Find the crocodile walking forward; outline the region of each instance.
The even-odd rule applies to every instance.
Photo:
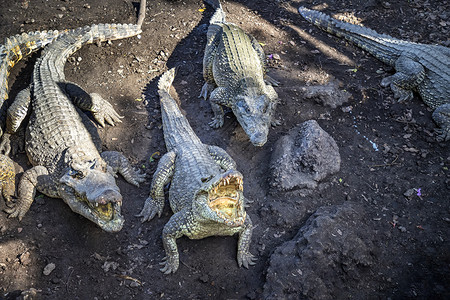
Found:
[[[39,31],[20,34],[5,38],[4,44],[0,45],[0,136],[2,136],[6,118],[6,112],[7,108],[5,102],[8,98],[8,78],[10,70],[22,59],[39,50],[48,44],[60,34],[60,32],[56,30],[51,31]]]
[[[262,47],[254,37],[246,33],[239,27],[225,21],[225,14],[218,0],[205,0],[216,10],[211,19],[207,34],[207,42],[203,62],[203,76],[206,82],[203,87],[200,96],[209,99],[214,114],[213,121],[209,123],[211,127],[216,128],[223,126],[224,120],[223,106],[231,109],[254,146],[263,146],[266,142],[270,126],[277,123],[272,121],[278,97],[277,93],[269,83],[277,85],[275,80],[266,75],[266,58]]]
[[[150,220],[157,215],[161,216],[164,205],[164,187],[170,180],[169,199],[171,208],[174,213],[164,228],[162,236],[166,255],[161,271],[167,274],[173,273],[179,268],[179,255],[176,240],[184,235],[192,239],[199,239],[217,235],[222,236],[239,234],[237,257],[238,265],[247,267],[254,264],[254,257],[249,251],[249,246],[253,229],[251,220],[244,210],[245,199],[243,193],[243,178],[241,173],[236,170],[236,163],[222,148],[203,144],[194,132],[169,93],[169,89],[173,81],[176,69],[170,69],[160,79],[158,85],[165,143],[168,151],[160,160],[152,181],[150,193],[141,212],[137,216],[142,218],[142,222]]]
[[[438,126],[436,130],[438,141],[450,141],[450,48],[438,45],[421,44],[397,39],[385,34],[380,34],[368,28],[336,20],[320,12],[300,7],[299,12],[305,19],[322,29],[352,42],[368,52],[384,63],[395,68],[396,73],[383,79],[380,84],[384,87],[389,86],[400,102],[413,99],[413,91],[417,91],[426,105],[433,109],[432,118]]]
[[[62,198],[72,210],[95,223],[106,232],[117,232],[122,228],[124,220],[121,214],[122,196],[115,180],[115,173],[119,173],[130,183],[137,186],[144,180],[144,175],[132,169],[127,159],[119,152],[107,151],[100,154],[101,147],[96,129],[87,117],[79,109],[90,111],[95,119],[103,126],[107,123],[113,125],[121,119],[111,104],[97,94],[88,94],[78,86],[65,80],[64,67],[67,58],[82,46],[86,44],[135,36],[141,32],[141,24],[100,24],[78,28],[65,32],[43,50],[42,56],[36,62],[33,73],[31,86],[21,91],[7,112],[7,133],[2,136],[5,142],[9,138],[8,134],[15,132],[29,111],[31,113],[25,136],[25,150],[33,167],[25,172],[20,180],[18,188],[18,199],[14,206],[5,210],[12,217],[22,218],[31,206],[36,190],[50,197]],[[145,8],[145,0],[141,5],[141,10]]]

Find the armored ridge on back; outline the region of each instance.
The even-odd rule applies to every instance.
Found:
[[[209,125],[215,129],[224,125],[224,112],[222,106],[231,108],[238,121],[255,146],[263,146],[267,140],[268,130],[272,124],[272,120],[276,105],[278,96],[272,86],[268,85],[265,81],[276,84],[275,80],[266,75],[266,60],[264,52],[261,46],[255,38],[244,32],[241,28],[225,21],[225,14],[218,0],[207,0],[206,2],[217,9],[211,19],[207,35],[207,43],[203,63],[203,75],[206,82],[202,89],[200,97],[209,98],[214,115],[213,121]]]
[[[171,69],[162,75],[158,85],[165,142],[168,151],[160,160],[152,181],[150,194],[145,203],[144,207],[138,216],[142,217],[142,222],[150,220],[157,214],[161,216],[164,204],[164,186],[170,181],[169,199],[170,205],[174,214],[164,228],[163,233],[163,240],[166,256],[162,270],[165,274],[174,273],[179,267],[179,256],[176,239],[184,235],[192,239],[201,239],[205,237],[217,235],[230,235],[239,234],[237,258],[239,266],[247,267],[254,264],[252,255],[249,251],[249,245],[253,229],[251,221],[244,209],[245,199],[243,193],[243,181],[242,174],[236,170],[236,163],[222,148],[203,144],[193,131],[188,122],[179,109],[177,103],[168,93],[175,74],[175,69]]]
[[[120,117],[108,102],[96,94],[88,94],[76,85],[65,81],[64,66],[68,57],[85,44],[134,36],[141,32],[141,25],[116,24],[103,24],[83,27],[66,32],[45,48],[34,69],[31,87],[20,92],[8,111],[7,126],[8,133],[14,133],[27,114],[28,109],[32,110],[25,138],[25,146],[28,157],[33,166],[23,174],[18,187],[18,199],[14,206],[6,210],[12,217],[22,218],[32,203],[36,190],[50,197],[62,198],[72,210],[92,221],[106,231],[115,232],[122,228],[124,220],[121,214],[122,195],[115,181],[115,173],[119,172],[128,182],[137,186],[144,180],[143,176],[131,169],[129,162],[122,154],[112,151],[104,152],[100,155],[101,146],[95,128],[77,107],[90,111],[98,122],[102,125],[106,122],[112,125],[116,122],[120,122]],[[2,138],[7,141],[9,135],[5,134]],[[141,2],[141,10],[146,8]]]
[[[434,110],[432,117],[440,128],[436,130],[438,141],[446,141],[450,139],[450,48],[438,45],[421,44],[400,40],[384,34],[379,34],[373,30],[360,26],[339,21],[320,12],[300,7],[299,12],[305,19],[322,29],[352,42],[368,52],[383,62],[395,68],[396,73],[383,79],[380,84],[385,87],[390,86],[396,98],[400,101],[410,100],[413,96],[413,91],[417,91],[423,99],[424,103]]]
[[[56,30],[51,31],[39,31],[21,34],[5,38],[4,44],[0,46],[0,137],[3,133],[3,128],[5,124],[6,111],[7,109],[4,104],[8,97],[8,78],[10,69],[22,59],[44,47],[46,45],[50,43],[61,33]]]

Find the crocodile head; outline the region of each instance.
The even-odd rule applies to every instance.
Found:
[[[275,108],[274,102],[270,99],[269,95],[258,93],[258,89],[254,88],[246,88],[243,93],[236,96],[232,109],[238,121],[248,136],[251,142],[255,146],[262,146],[266,143],[269,129],[271,125],[272,116]]]
[[[101,158],[80,163],[72,163],[60,179],[59,192],[60,196],[70,207],[75,212],[85,217],[95,223],[104,230],[108,232],[115,232],[120,231],[125,220],[121,214],[122,196],[116,182],[112,171]]]
[[[231,170],[224,173],[208,178],[202,179],[202,185],[195,195],[196,201],[194,201],[194,211],[203,217],[207,221],[212,221],[224,224],[231,227],[238,227],[243,225],[246,217],[246,213],[244,209],[243,182],[242,174],[233,170]]]

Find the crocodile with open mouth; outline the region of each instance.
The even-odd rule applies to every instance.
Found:
[[[161,216],[164,204],[164,187],[170,180],[169,200],[173,215],[163,229],[163,242],[166,254],[161,271],[166,274],[175,273],[179,265],[179,256],[176,239],[184,235],[192,239],[200,239],[210,236],[221,235],[219,236],[239,234],[237,257],[238,265],[247,267],[254,264],[254,256],[248,251],[252,232],[252,223],[244,208],[245,199],[243,193],[243,178],[241,173],[236,170],[236,163],[222,148],[203,144],[192,129],[173,98],[168,94],[175,75],[175,68],[164,73],[159,81],[158,85],[165,142],[168,151],[160,160],[152,181],[150,195],[147,199],[143,208],[138,216],[142,218],[142,222],[150,220],[157,215]]]
[[[17,217],[21,220],[30,207],[37,190],[50,197],[62,198],[72,210],[95,223],[105,231],[114,232],[121,230],[124,220],[121,214],[122,196],[115,180],[115,173],[119,173],[130,183],[137,186],[144,180],[144,175],[132,169],[127,159],[119,152],[107,151],[100,154],[101,144],[95,127],[80,109],[88,110],[103,127],[105,122],[113,125],[121,120],[111,104],[97,94],[87,94],[79,85],[65,81],[64,66],[68,57],[85,44],[124,38],[138,35],[141,31],[142,21],[137,24],[102,24],[83,27],[65,32],[44,49],[34,68],[31,87],[22,90],[8,110],[7,115],[7,130],[2,139],[2,143],[8,143],[10,134],[15,132],[27,114],[31,111],[30,119],[26,129],[25,148],[28,157],[33,167],[25,172],[19,182],[17,203],[6,210],[10,217]],[[145,1],[142,1],[140,9],[145,9]]]

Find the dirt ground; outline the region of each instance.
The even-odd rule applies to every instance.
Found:
[[[250,0],[222,1],[228,19],[256,37],[270,57],[269,74],[282,83],[276,90],[281,98],[276,113],[282,124],[270,130],[268,141],[261,149],[252,146],[232,114],[227,114],[223,128],[212,130],[207,124],[212,115],[209,103],[198,98],[203,83],[202,62],[208,21],[214,11],[199,0],[172,1],[152,0],[147,3],[148,10],[141,37],[82,47],[66,64],[66,78],[109,99],[124,118],[120,126],[99,128],[105,149],[121,151],[139,168],[148,173],[148,180],[137,189],[118,177],[118,183],[124,197],[123,212],[126,222],[121,232],[114,234],[103,232],[94,224],[72,212],[61,200],[39,195],[22,222],[0,213],[0,299],[13,299],[31,287],[37,290],[37,298],[50,299],[206,299],[263,299],[270,255],[276,247],[293,238],[308,218],[320,207],[352,202],[362,206],[368,218],[361,218],[355,226],[366,228],[372,245],[373,264],[359,278],[361,284],[357,287],[351,282],[342,282],[347,287],[336,298],[406,299],[450,298],[449,196],[450,192],[450,143],[435,142],[431,112],[416,95],[410,103],[397,103],[389,89],[379,87],[381,79],[393,71],[359,49],[312,26],[299,16],[296,9],[302,5],[367,26],[379,32],[417,42],[450,45],[450,1],[382,1],[378,0],[360,1],[300,1]],[[156,152],[165,153],[156,87],[156,81],[165,69],[180,66],[174,85],[183,110],[191,125],[202,141],[222,147],[235,159],[244,177],[244,195],[253,201],[247,209],[255,226],[250,249],[258,258],[257,264],[248,270],[238,268],[236,261],[237,237],[212,237],[201,240],[178,239],[181,265],[175,274],[167,276],[159,272],[159,263],[164,255],[161,237],[162,229],[172,214],[167,204],[162,217],[143,224],[135,216],[143,206],[158,159]],[[269,193],[268,168],[274,143],[294,126],[314,118],[337,142],[342,160],[340,172],[327,179],[328,187],[305,197]],[[127,0],[78,1],[74,0],[23,0],[0,2],[0,38],[20,33],[38,30],[74,28],[97,23],[135,23],[138,4]],[[302,98],[300,87],[326,83],[334,77],[353,96],[343,106],[333,109]],[[38,53],[14,67],[9,80],[11,99],[30,82],[30,73]],[[17,163],[18,178],[29,167],[24,152],[12,157]],[[44,268],[52,262],[56,268],[48,275],[43,274]],[[6,207],[1,200],[0,209]]]

